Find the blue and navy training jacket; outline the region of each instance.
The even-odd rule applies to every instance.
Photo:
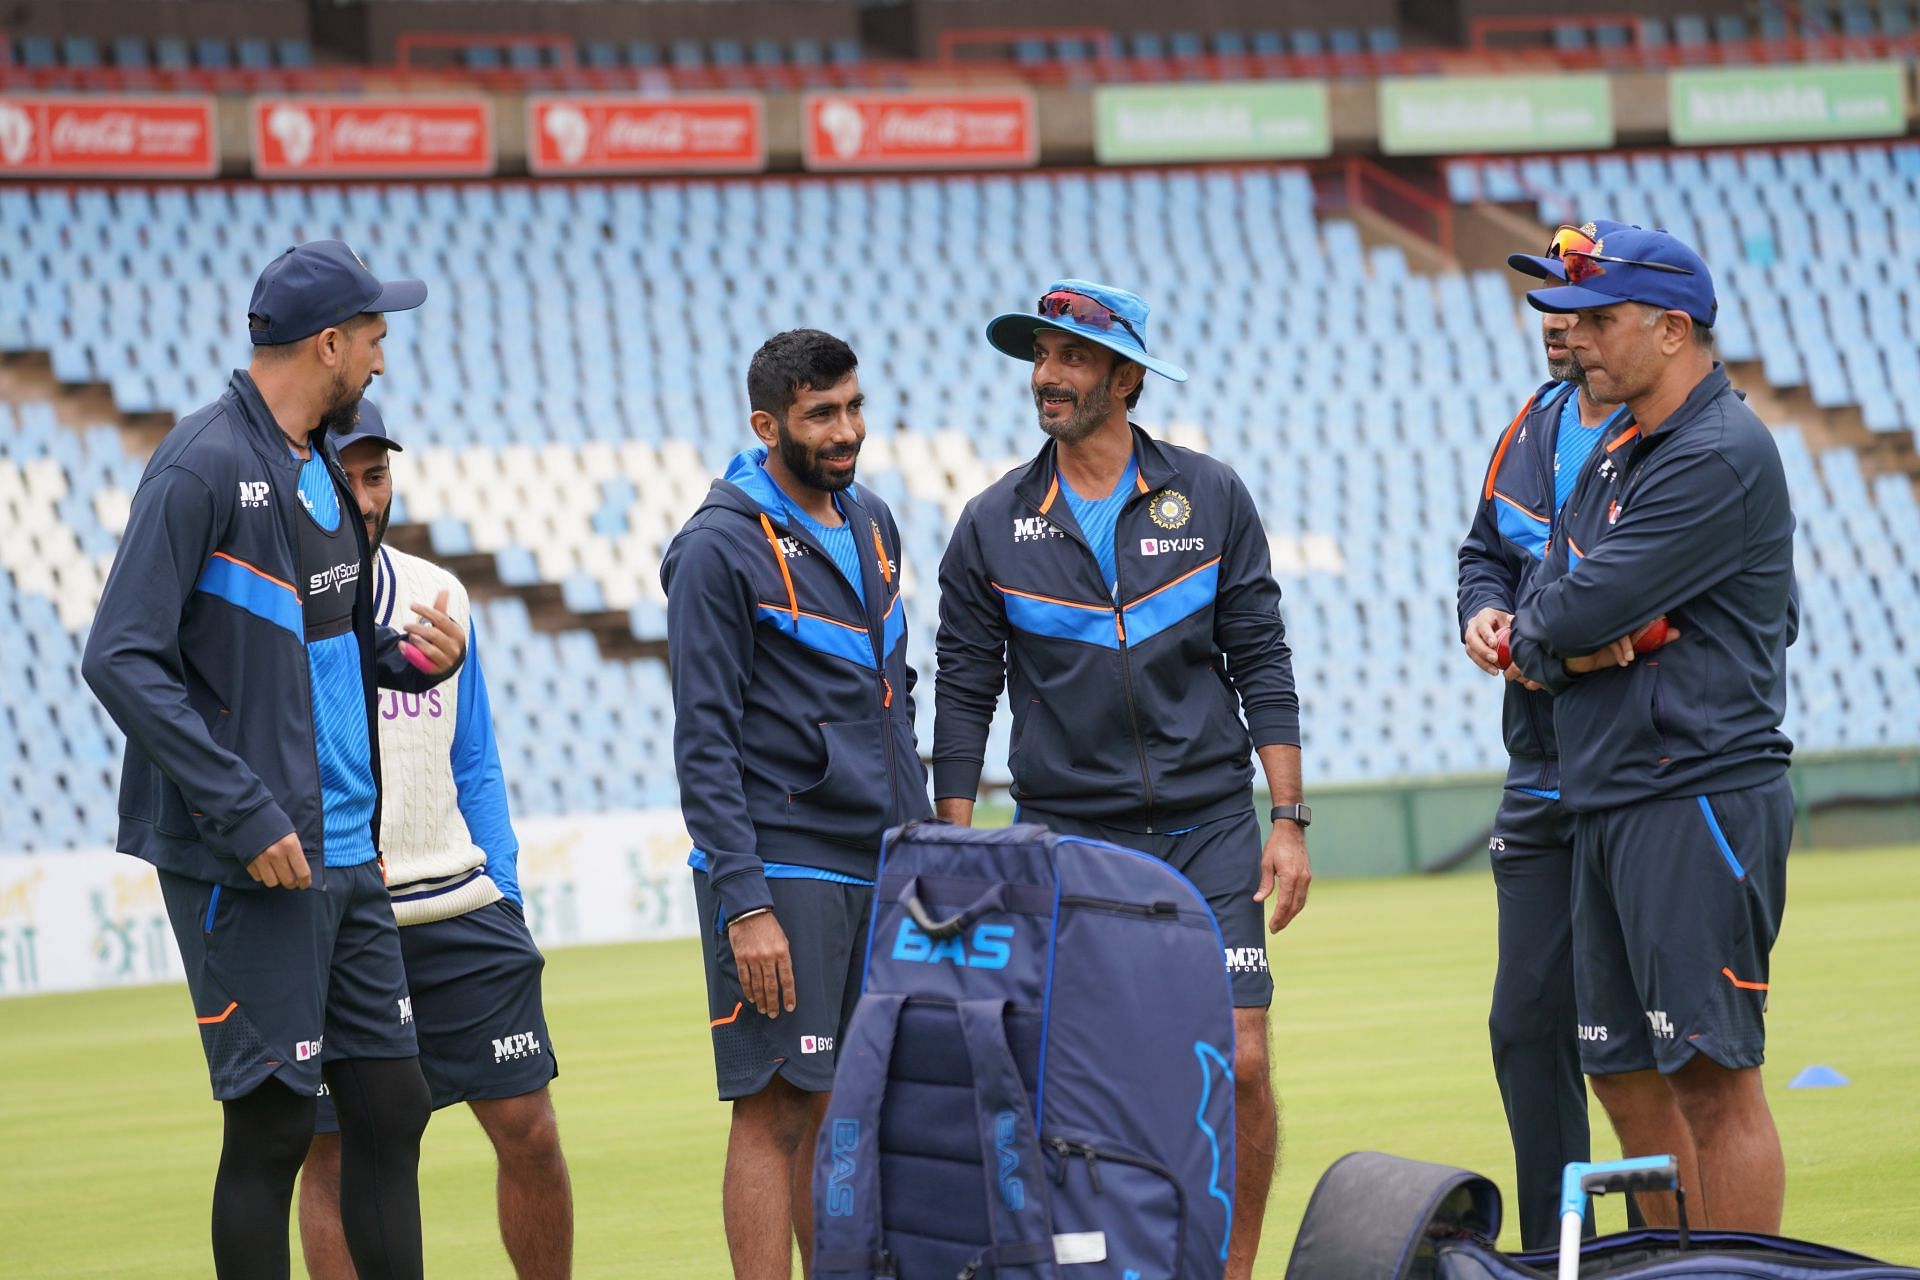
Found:
[[[1299,710],[1266,533],[1250,495],[1232,468],[1203,454],[1154,440],[1133,427],[1138,478],[1114,528],[1118,584],[1114,591],[1061,494],[1052,444],[972,500],[961,515],[942,562],[933,770],[936,798],[975,798],[990,721],[1005,683],[1014,719],[1009,763],[1015,799],[1024,805],[1137,831],[1174,830],[1242,810],[1249,804],[1253,747],[1299,744]]]
[[[762,465],[767,451],[757,448],[740,453],[666,550],[660,577],[668,598],[668,656],[675,714],[674,746],[682,809],[699,865],[705,867],[727,918],[772,904],[765,879],[770,864],[871,881],[885,830],[928,815],[925,775],[915,744],[912,694],[915,676],[907,661],[899,534],[886,504],[858,484],[837,496],[860,551],[863,592],[859,594],[814,537],[787,520],[782,495]]]
[[[1524,592],[1514,620],[1512,654],[1521,671],[1553,692],[1564,803],[1576,810],[1604,809],[1649,799],[1715,793],[1759,785],[1785,773],[1792,745],[1781,729],[1787,692],[1785,652],[1797,635],[1798,613],[1792,555],[1795,524],[1781,460],[1770,432],[1734,390],[1718,364],[1650,437],[1636,427],[1611,442],[1566,501],[1540,567]],[[1622,667],[1569,676],[1562,660],[1591,653],[1664,614],[1681,633],[1677,640]]]
[[[1544,558],[1555,513],[1555,472],[1560,416],[1576,386],[1555,381],[1538,388],[1502,434],[1492,456],[1478,499],[1473,523],[1458,552],[1458,617],[1463,641],[1469,620],[1491,606],[1511,614],[1532,574]],[[1505,685],[1502,734],[1510,758],[1506,786],[1553,793],[1559,786],[1559,765],[1551,694],[1510,682]],[[1602,438],[1586,464],[1590,467],[1621,434],[1617,428]]]
[[[249,374],[236,370],[222,398],[180,420],[157,449],[143,475],[84,650],[82,675],[128,740],[120,788],[118,848],[176,874],[241,888],[257,888],[245,865],[277,840],[297,832],[309,862],[318,868],[324,851],[323,811],[296,535],[301,461],[292,456]],[[317,432],[310,442],[326,463],[361,556],[351,620],[361,649],[362,690],[374,779],[379,782],[376,686],[422,694],[445,678],[418,672],[399,652],[400,632],[374,625],[366,530],[332,444]],[[378,844],[378,796],[371,824]]]

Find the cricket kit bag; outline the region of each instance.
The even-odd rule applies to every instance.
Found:
[[[1570,1227],[1561,1249],[1507,1255],[1493,1245],[1501,1221],[1500,1191],[1490,1180],[1468,1171],[1370,1152],[1342,1156],[1323,1176],[1309,1201],[1285,1276],[1291,1280],[1670,1280],[1920,1280],[1920,1270],[1878,1262],[1841,1249],[1783,1237],[1731,1231],[1641,1228],[1581,1241],[1579,1225],[1586,1203],[1578,1188],[1582,1171],[1589,1191],[1653,1188],[1630,1174],[1635,1167],[1653,1164],[1653,1158],[1569,1166],[1564,1206]]]
[[[893,831],[882,848],[861,997],[838,1055],[833,1098],[819,1136],[813,1185],[816,1280],[968,1280],[1203,1280],[1224,1273],[1234,1188],[1233,1018],[1222,940],[1207,902],[1191,883],[1159,859],[1099,841],[1061,837],[1033,824],[989,832],[924,821]]]

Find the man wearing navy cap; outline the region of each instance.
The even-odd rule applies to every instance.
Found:
[[[1573,899],[1575,971],[1582,1062],[1628,1156],[1678,1152],[1694,1218],[1717,1228],[1778,1231],[1785,1180],[1781,1149],[1761,1083],[1769,955],[1782,918],[1793,803],[1786,775],[1791,745],[1780,729],[1786,696],[1785,653],[1798,628],[1791,558],[1795,523],[1775,442],[1712,357],[1715,293],[1706,263],[1672,234],[1626,226],[1562,254],[1567,283],[1528,294],[1537,310],[1575,316],[1566,341],[1596,398],[1628,404],[1634,424],[1582,478],[1555,525],[1546,555],[1514,614],[1511,645],[1514,664],[1553,694],[1563,801],[1576,815]],[[1673,1221],[1671,1196],[1639,1196],[1650,1221]]]
[[[1625,429],[1626,407],[1597,400],[1586,385],[1584,370],[1564,345],[1571,317],[1547,313],[1541,323],[1549,381],[1536,390],[1499,437],[1477,499],[1475,519],[1459,550],[1458,609],[1467,657],[1487,673],[1506,677],[1502,730],[1511,761],[1488,847],[1498,903],[1498,961],[1489,1018],[1492,1058],[1515,1153],[1516,1196],[1522,1240],[1527,1248],[1553,1247],[1560,1232],[1559,1180],[1566,1163],[1590,1159],[1588,1103],[1578,1052],[1571,944],[1572,814],[1562,806],[1552,696],[1497,660],[1497,634],[1507,626],[1525,583],[1544,556],[1552,523],[1586,467]],[[1542,280],[1563,281],[1562,250],[1589,246],[1600,231],[1625,225],[1606,222],[1558,228],[1545,256],[1511,255],[1509,266]]]
[[[446,598],[409,604],[417,619],[400,630],[375,625],[367,570],[369,543],[328,434],[351,428],[362,392],[383,369],[384,312],[419,307],[426,293],[420,281],[380,282],[344,243],[323,241],[291,247],[259,276],[247,317],[256,354],[219,400],[183,418],[157,449],[142,479],[86,645],[82,674],[129,739],[121,782],[119,849],[156,864],[226,1132],[213,1197],[212,1245],[218,1276],[287,1277],[287,1215],[323,1081],[339,1111],[343,1129],[342,1196],[347,1241],[361,1277],[418,1277],[422,1271],[417,1182],[418,1140],[429,1115],[397,933],[379,858],[380,800],[375,685],[424,695],[462,664],[466,635],[445,615]]]
[[[1127,418],[1149,370],[1178,383],[1187,373],[1146,349],[1147,305],[1131,292],[1072,278],[1049,285],[1033,312],[1001,315],[986,330],[994,348],[1032,364],[1031,389],[1047,441],[1031,464],[1010,473],[967,504],[941,563],[934,769],[937,813],[963,826],[971,821],[989,726],[1005,680],[1013,713],[1012,791],[1022,820],[1126,845],[1164,858],[1205,892],[1220,924],[1236,1010],[1237,1192],[1227,1276],[1250,1276],[1276,1157],[1276,1110],[1268,1062],[1268,1010],[1273,994],[1259,904],[1271,900],[1270,928],[1277,933],[1304,907],[1310,874],[1304,831],[1311,816],[1301,797],[1299,711],[1266,534],[1247,488],[1229,467],[1205,455],[1155,440]],[[1250,757],[1258,751],[1276,809],[1264,848],[1252,802]]]
[[[517,874],[517,851],[472,613],[464,586],[448,570],[385,544],[394,490],[389,454],[403,452],[373,401],[362,399],[356,427],[334,442],[373,550],[375,624],[390,626],[402,601],[446,597],[445,612],[467,635],[467,660],[457,674],[424,695],[385,691],[380,699],[379,742],[383,777],[382,848],[425,1075],[435,1110],[465,1101],[497,1152],[499,1229],[520,1280],[570,1275],[573,1215],[569,1179],[548,1087],[558,1070],[540,994],[544,960],[527,926]],[[300,1222],[304,1257],[311,1280],[352,1280],[355,1273],[341,1225],[339,1120],[331,1099],[323,1096],[300,1186]]]

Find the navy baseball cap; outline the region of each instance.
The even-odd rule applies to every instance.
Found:
[[[1169,361],[1149,355],[1144,344],[1149,306],[1136,294],[1108,285],[1069,277],[1049,284],[1034,312],[1005,313],[991,320],[985,332],[990,345],[1005,354],[1031,363],[1034,333],[1044,328],[1065,331],[1105,347],[1175,382],[1187,381],[1187,371]]]
[[[1511,254],[1507,261],[1511,268],[1524,274],[1545,280],[1564,281],[1566,277],[1562,261],[1557,251],[1563,240],[1574,239],[1582,235],[1589,240],[1596,240],[1615,233],[1636,228],[1631,224],[1605,219],[1596,219],[1576,227],[1564,226],[1555,233],[1547,255]]]
[[[1550,313],[1567,313],[1612,306],[1627,300],[1687,313],[1697,324],[1711,328],[1718,311],[1713,281],[1705,263],[1693,249],[1667,231],[1630,227],[1596,238],[1592,252],[1569,255],[1562,261],[1576,264],[1569,270],[1569,283],[1529,292],[1526,299],[1537,310]]]
[[[334,438],[335,448],[342,450],[355,443],[372,440],[385,444],[391,451],[404,451],[399,443],[390,436],[385,425],[383,416],[374,403],[363,396],[358,404],[358,419],[352,430]]]
[[[409,310],[420,306],[426,298],[427,286],[419,280],[379,281],[350,247],[340,240],[320,240],[292,246],[267,266],[256,282],[248,310],[249,331],[253,345],[278,345],[308,337],[359,314]]]

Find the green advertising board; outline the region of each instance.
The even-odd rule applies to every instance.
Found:
[[[1104,87],[1095,90],[1095,157],[1102,163],[1326,157],[1331,151],[1326,86],[1318,81],[1180,86]]]
[[[1891,136],[1904,134],[1907,119],[1903,66],[1890,62],[1764,68],[1680,70],[1669,75],[1670,137],[1676,145]]]
[[[1562,75],[1383,78],[1379,83],[1380,144],[1388,155],[1446,154],[1604,148],[1614,143],[1610,81],[1605,74],[1566,74]]]

